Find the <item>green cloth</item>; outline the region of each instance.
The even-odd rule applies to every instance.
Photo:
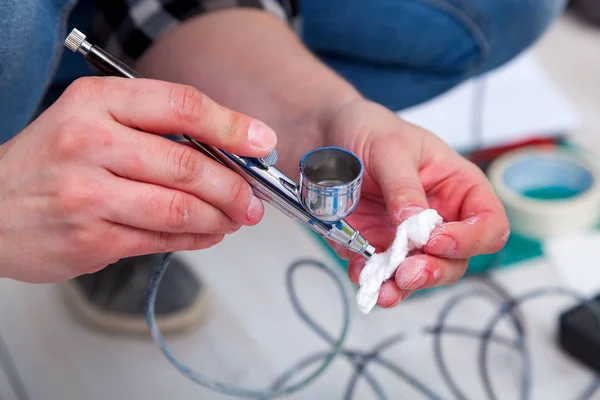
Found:
[[[538,257],[543,256],[542,246],[540,242],[516,234],[512,234],[505,247],[501,252],[493,254],[476,256],[470,259],[468,268],[466,274],[471,275],[481,274],[491,269],[511,265],[519,262]],[[306,227],[307,232],[314,238],[343,270],[347,271],[348,266],[347,261],[340,258],[324,239],[313,231]]]

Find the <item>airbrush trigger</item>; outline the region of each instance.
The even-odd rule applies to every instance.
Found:
[[[271,153],[264,157],[258,158],[258,161],[265,166],[268,167],[274,166],[277,163],[278,159],[278,154],[276,149],[271,152]]]

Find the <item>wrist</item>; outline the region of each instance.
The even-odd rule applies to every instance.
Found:
[[[293,178],[298,178],[298,162],[307,152],[320,147],[334,145],[329,135],[333,122],[341,110],[354,103],[365,100],[351,85],[349,88],[342,88],[323,95],[308,108],[305,102],[303,112],[289,113],[292,117],[275,122],[275,125],[269,124],[278,133],[278,151],[280,155],[278,168]]]
[[[365,126],[363,114],[370,111],[373,106],[378,107],[378,105],[361,96],[349,99],[345,102],[339,103],[337,107],[331,109],[329,113],[321,120],[321,128],[323,139],[322,146],[334,146],[343,148],[354,151],[357,145],[356,141],[370,130],[371,124]]]
[[[319,116],[318,125],[319,132],[321,133],[322,146],[341,146],[340,140],[335,134],[336,131],[335,126],[339,124],[339,120],[343,118],[347,110],[357,105],[367,101],[364,97],[357,92],[353,94],[349,93],[347,95],[339,97],[336,102],[331,102],[328,107],[322,110]]]

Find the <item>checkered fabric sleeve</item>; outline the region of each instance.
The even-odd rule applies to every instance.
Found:
[[[266,10],[286,19],[294,15],[296,8],[294,0],[107,0],[96,0],[98,15],[90,36],[93,41],[127,63],[133,63],[150,47],[152,43],[168,30],[181,23],[191,18],[207,12],[234,7],[246,7]]]

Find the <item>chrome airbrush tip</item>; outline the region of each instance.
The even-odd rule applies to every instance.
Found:
[[[367,243],[367,244],[361,254],[364,258],[369,259],[376,253],[376,251],[375,247]]]
[[[83,33],[76,29],[73,29],[70,34],[66,38],[64,43],[66,47],[70,49],[71,51],[76,52],[79,50],[84,41],[85,41],[86,37]]]

